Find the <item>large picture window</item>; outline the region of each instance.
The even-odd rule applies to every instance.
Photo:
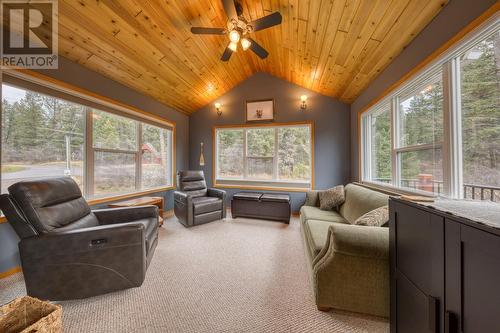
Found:
[[[216,128],[214,140],[216,151],[216,185],[237,186],[256,186],[279,187],[305,189],[312,188],[312,161],[313,157],[312,136],[312,124],[306,124],[261,126],[227,127]]]
[[[362,115],[361,127],[362,133],[362,181],[391,185],[401,188],[457,198],[490,200],[500,202],[500,24],[497,19],[493,19],[420,73],[413,79],[404,84]]]
[[[144,122],[139,119],[123,116],[47,94],[8,83],[3,83],[2,87],[1,148],[1,192],[6,193],[9,186],[18,181],[47,177],[64,176],[72,177],[79,185],[86,198],[92,199],[169,187],[173,185],[173,160],[172,129]]]

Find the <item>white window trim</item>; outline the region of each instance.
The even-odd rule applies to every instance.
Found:
[[[443,191],[443,195],[452,198],[463,198],[462,140],[461,136],[460,69],[459,58],[470,48],[500,28],[500,13],[498,12],[490,17],[445,52],[415,74],[409,79],[361,115],[360,120],[361,181],[374,186],[402,192],[430,196],[438,196],[435,194],[423,191],[405,188],[393,184],[400,184],[400,168],[398,154],[401,150],[398,139],[399,119],[398,113],[399,101],[399,96],[409,90],[413,89],[423,80],[432,76],[434,71],[442,69],[443,73],[443,126],[444,126],[442,147],[443,155]],[[371,177],[370,144],[370,125],[369,117],[388,103],[391,105],[391,164],[392,184],[387,184],[380,182],[373,181]]]
[[[214,152],[213,161],[214,187],[249,189],[274,189],[296,191],[304,191],[311,190],[314,185],[314,127],[312,122],[298,123],[288,124],[284,123],[280,124],[226,126],[214,127]],[[311,159],[309,160],[311,173],[309,181],[282,180],[278,179],[278,148],[279,144],[278,129],[286,127],[309,127],[310,135],[310,145]],[[275,129],[275,149],[273,157],[273,179],[263,180],[253,180],[247,178],[247,158],[248,154],[247,139],[247,130],[252,129],[262,129],[264,128]],[[223,178],[219,176],[219,167],[218,163],[219,149],[219,141],[218,130],[239,130],[243,131],[243,170],[244,178]]]

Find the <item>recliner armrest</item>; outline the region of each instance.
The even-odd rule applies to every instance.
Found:
[[[133,222],[141,219],[152,218],[158,218],[159,212],[158,207],[153,205],[146,206],[129,207],[119,208],[113,208],[93,210],[92,212],[94,213],[99,221],[99,224],[104,225],[122,223]]]
[[[211,197],[217,197],[223,200],[226,198],[226,191],[219,189],[213,188],[209,188],[207,191],[208,196]]]
[[[211,197],[217,197],[221,199],[222,201],[222,217],[223,219],[226,218],[227,213],[226,202],[226,191],[219,189],[213,188],[209,188],[207,191],[207,195]]]
[[[141,246],[145,249],[143,245],[145,241],[144,229],[144,225],[140,223],[125,223],[119,224],[101,226],[58,232],[54,232],[24,239],[19,243],[20,252],[23,260],[29,258],[30,261],[39,259],[41,260],[54,258],[60,255],[65,256],[76,253],[82,253],[88,251],[109,248],[117,248],[117,256],[120,251],[120,247],[125,245],[130,246]]]

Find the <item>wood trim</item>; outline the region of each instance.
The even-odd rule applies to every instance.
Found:
[[[314,125],[314,121],[298,121],[296,122],[278,122],[256,123],[247,123],[243,124],[225,125],[217,125],[213,126],[214,131],[215,130],[221,128],[238,128],[249,127],[251,128],[256,127],[254,128],[263,127],[275,127],[284,126],[305,125]]]
[[[10,276],[20,272],[22,271],[22,268],[19,266],[17,266],[15,267],[3,272],[0,272],[0,279],[2,279]]]
[[[427,65],[440,56],[446,51],[457,43],[466,36],[466,35],[492,16],[500,9],[500,4],[498,1],[488,9],[486,11],[471,22],[458,33],[437,49],[397,81],[383,91],[383,93],[374,99],[361,109],[358,113],[364,113],[373,106],[417,73]]]
[[[165,186],[167,187],[163,187],[152,189],[136,192],[119,195],[106,197],[102,198],[92,199],[87,201],[90,206],[109,202],[125,199],[141,196],[153,193],[165,192],[166,191],[175,189],[175,186]]]
[[[100,95],[95,93],[60,80],[51,77],[32,70],[26,69],[15,68],[4,71],[8,74],[10,73],[14,76],[24,78],[28,77],[36,81],[37,81],[58,87],[61,89],[81,95],[88,98],[97,100],[107,104],[109,104],[121,109],[125,109],[131,111],[134,115],[149,118],[157,122],[165,124],[169,126],[175,127],[176,122],[156,115],[108,97]]]
[[[255,190],[283,191],[292,192],[306,192],[315,189],[315,125],[314,121],[302,121],[298,122],[265,123],[249,123],[233,125],[216,125],[212,127],[212,183],[214,188],[231,188]],[[220,128],[248,128],[269,127],[292,126],[296,125],[309,125],[311,129],[311,187],[306,189],[305,188],[281,187],[277,186],[277,187],[254,186],[248,185],[230,185],[218,184],[216,178],[216,130]]]
[[[216,184],[212,187],[217,188],[227,188],[231,189],[252,190],[257,190],[272,191],[293,192],[307,192],[311,190],[312,189],[306,188],[295,188],[289,187],[291,188],[283,187],[267,187],[261,186],[239,185],[232,185]]]
[[[175,215],[174,213],[174,209],[169,209],[171,210],[165,210],[163,214],[163,218],[169,218],[174,216]]]
[[[483,13],[472,21],[465,27],[422,61],[398,80],[386,89],[377,97],[371,101],[360,110],[357,113],[358,135],[358,142],[357,146],[358,152],[358,181],[362,181],[361,148],[361,115],[366,112],[373,106],[383,99],[392,92],[398,88],[425,67],[463,39],[468,34],[500,10],[500,4],[498,1]]]

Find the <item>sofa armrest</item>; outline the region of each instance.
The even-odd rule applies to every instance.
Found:
[[[389,229],[384,227],[363,226],[343,224],[336,224],[329,227],[329,240],[331,238],[333,249],[336,252],[348,255],[370,258],[387,259],[389,258]]]
[[[317,190],[311,190],[306,192],[306,196],[304,206],[320,207],[319,206],[319,191]]]
[[[378,316],[389,317],[389,262],[388,255],[389,249],[388,228],[350,225],[346,224],[336,224],[328,227],[327,239],[323,248],[313,261],[312,274],[316,304],[320,307],[332,307],[354,312],[365,313]]]
[[[158,207],[153,205],[149,205],[147,206],[126,207],[122,208],[113,208],[94,210],[92,211],[95,215],[99,221],[99,224],[103,225],[132,222],[142,219],[153,218],[158,218],[159,212]]]

